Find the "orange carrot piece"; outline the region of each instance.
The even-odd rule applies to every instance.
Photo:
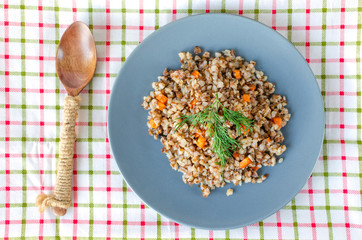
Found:
[[[234,152],[233,155],[234,158],[237,159],[239,158],[240,154],[239,152]]]
[[[256,166],[252,168],[254,169],[252,170],[256,171],[260,168],[257,166]]]
[[[233,72],[236,79],[241,79],[241,74],[240,70],[234,70]]]
[[[239,167],[243,169],[244,168],[248,166],[251,162],[251,160],[247,157],[245,158],[240,162],[239,163]]]
[[[243,100],[244,101],[250,103],[250,95],[246,94],[245,94],[242,96]]]
[[[194,109],[192,108],[196,105],[197,101],[195,97],[191,102],[190,105],[190,109]]]
[[[198,147],[202,149],[203,148],[204,148],[206,143],[206,139],[204,137],[200,136],[201,137],[198,137],[197,143],[196,143]]]
[[[199,78],[199,72],[195,70],[195,72],[194,70],[191,74],[197,79]]]
[[[166,104],[168,99],[166,96],[161,93],[157,95],[156,98],[157,100],[164,104]]]
[[[240,126],[244,129],[243,130],[245,135],[247,135],[249,133],[249,129],[247,128],[243,125]]]
[[[282,119],[279,117],[275,117],[273,118],[272,119],[273,123],[278,125],[278,129],[280,129],[282,126]]]
[[[154,119],[150,119],[149,122],[149,123],[152,129],[153,127],[154,129],[158,127],[157,126],[155,122],[154,123]]]
[[[250,89],[250,90],[254,91],[256,88],[256,86],[252,84],[248,85]]]
[[[157,102],[158,108],[158,109],[162,111],[162,110],[166,108],[166,105],[159,101]]]
[[[272,141],[269,136],[266,140],[268,141],[266,142],[271,142]]]

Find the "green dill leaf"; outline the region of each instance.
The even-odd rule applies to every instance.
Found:
[[[178,119],[183,120],[175,125],[175,132],[182,128],[185,124],[189,124],[189,128],[193,128],[197,126],[203,126],[207,128],[209,133],[212,138],[212,149],[217,155],[220,160],[220,164],[223,170],[227,160],[232,157],[232,153],[239,147],[241,147],[238,141],[230,136],[229,131],[225,123],[226,119],[236,125],[236,129],[241,136],[243,131],[246,133],[252,131],[252,125],[253,121],[244,116],[241,112],[235,111],[230,110],[224,107],[219,100],[217,93],[216,96],[216,100],[210,105],[202,111],[196,114],[190,115],[191,116],[181,115]],[[223,114],[222,117],[219,113],[220,106],[222,109]]]

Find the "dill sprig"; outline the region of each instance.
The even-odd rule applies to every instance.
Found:
[[[175,132],[184,126],[186,123],[190,125],[189,127],[193,128],[197,126],[206,126],[212,139],[212,147],[213,151],[217,154],[220,160],[220,164],[223,168],[228,158],[232,157],[232,153],[239,147],[241,147],[238,141],[230,136],[228,128],[225,123],[227,120],[235,124],[237,131],[241,136],[243,132],[247,133],[252,131],[252,120],[244,116],[241,112],[237,111],[233,111],[228,109],[222,105],[219,99],[217,94],[214,102],[202,111],[198,113],[189,116],[185,115],[181,115],[178,119],[182,119],[182,121],[176,124],[175,128]],[[219,114],[221,109],[222,115]]]

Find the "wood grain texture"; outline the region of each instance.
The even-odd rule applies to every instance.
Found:
[[[70,25],[61,38],[57,51],[56,58],[56,71],[59,78],[70,96],[77,96],[84,87],[89,83],[93,76],[96,68],[96,63],[97,59],[96,54],[96,46],[92,35],[87,25],[78,21]]]

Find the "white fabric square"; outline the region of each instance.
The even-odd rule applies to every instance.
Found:
[[[260,15],[259,13],[259,22],[260,22],[270,27],[272,27],[272,15],[270,14],[265,14],[261,13]]]
[[[311,12],[310,15],[310,25],[312,26],[316,26],[321,27],[322,25],[322,19],[323,17],[321,12]],[[311,1],[311,3],[314,2],[319,2],[317,1]],[[293,24],[294,26],[294,23]]]

